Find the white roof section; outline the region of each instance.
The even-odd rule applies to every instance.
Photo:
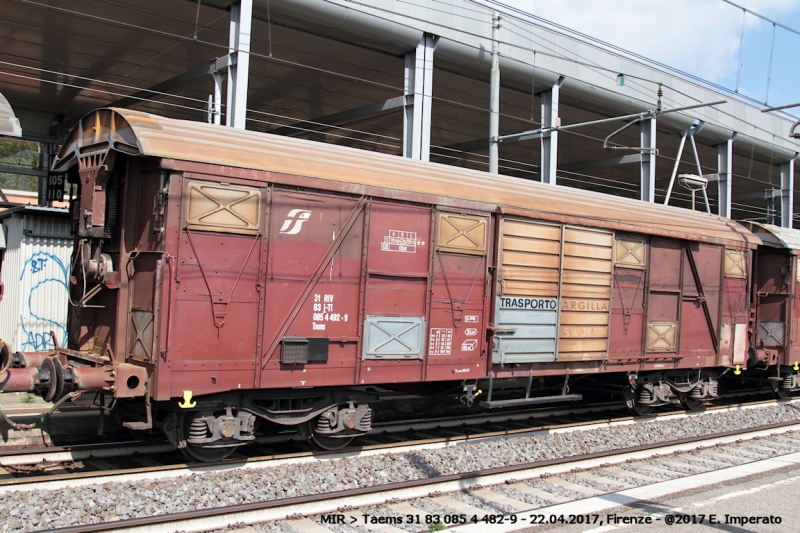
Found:
[[[0,136],[18,137],[22,137],[22,131],[20,123],[6,98],[0,92]]]

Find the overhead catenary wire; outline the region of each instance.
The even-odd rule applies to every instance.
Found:
[[[117,20],[90,14],[62,7],[48,5],[32,0],[16,0],[19,1],[47,9],[52,9],[71,14],[120,25],[131,28],[147,32],[151,32],[166,36],[171,36],[183,40],[190,41],[210,46],[228,51],[228,46],[199,39],[195,40],[190,37],[183,36],[178,34],[167,32],[163,30],[159,30],[154,28],[145,27]],[[264,54],[259,54],[251,51],[251,57],[258,57],[275,61],[282,63],[323,73],[356,81],[360,81],[372,85],[394,90],[395,91],[402,91],[399,87],[394,86],[341,73],[339,73],[325,69],[274,57],[270,57]],[[455,105],[467,107],[477,108],[474,106],[470,106],[457,102],[446,100],[448,99],[438,98],[442,101],[446,101]],[[646,60],[659,66],[670,68],[666,66],[651,60]],[[519,48],[519,44],[503,42],[509,46],[514,46]],[[579,62],[566,58],[562,55],[557,56],[563,59],[578,63]],[[593,65],[585,64],[586,67],[598,68],[598,65]],[[353,0],[347,0],[351,3],[359,4],[360,3]],[[585,36],[591,40],[603,43],[601,41]],[[645,80],[651,83],[659,83],[652,80]],[[603,90],[608,90],[607,88],[601,87],[596,88]],[[508,7],[501,3],[492,1],[494,3]],[[565,28],[564,29],[572,33],[578,33]],[[519,120],[524,120],[517,117],[510,117]],[[720,87],[728,92],[731,91],[720,86]],[[685,73],[681,73],[689,77],[692,76]],[[502,112],[500,116],[505,116]],[[530,16],[535,19],[538,17]],[[677,69],[669,69],[674,71]],[[635,76],[627,76],[631,78]],[[701,79],[700,79],[700,81],[706,81]],[[638,58],[634,53],[633,55]],[[479,34],[473,34],[479,36]],[[647,58],[639,58],[643,59]]]
[[[318,123],[311,121],[303,121],[310,124],[317,124],[329,128],[378,137],[399,141],[399,137],[392,137],[364,131]],[[335,137],[365,143],[384,146],[397,151],[398,146],[345,135],[328,134]],[[252,122],[291,128],[310,133],[320,133],[319,130],[299,127],[270,121],[262,121],[249,118]],[[42,80],[49,83],[66,85],[114,96],[124,96],[119,93],[98,89],[78,86],[50,80]],[[158,105],[166,105],[196,111],[204,111],[204,109],[141,98],[136,99]],[[249,110],[254,113],[290,120],[298,120],[284,115],[255,110]],[[600,138],[570,130],[564,130],[568,133],[600,142]],[[737,177],[760,183],[769,184],[769,181],[758,180],[749,176],[733,175]],[[135,88],[128,85],[118,84],[111,82],[106,82],[112,85],[130,88]],[[200,103],[206,103],[201,100],[186,97],[182,98]],[[103,81],[85,77],[75,76],[79,78],[91,81]],[[523,164],[523,162],[507,159],[502,160],[519,164]],[[47,72],[62,75],[69,75],[55,71],[48,70]],[[158,93],[167,96],[174,96],[169,93]],[[33,80],[38,78],[18,76]],[[435,147],[441,149],[454,150],[443,147]],[[714,172],[712,167],[704,167]],[[13,73],[5,73],[9,75],[17,75]],[[659,157],[666,158],[660,154]],[[4,62],[11,65],[15,64]],[[520,120],[524,120],[516,116]]]
[[[767,79],[764,105],[768,105],[770,84],[772,72],[773,62],[773,57],[775,38],[776,25],[777,24],[773,23],[773,31],[771,45],[768,67]]]
[[[742,12],[742,24],[740,37],[739,52],[739,56],[737,72],[737,78],[735,90],[736,93],[739,93],[740,82],[743,63],[743,39],[745,24],[745,19],[747,11],[743,9]]]

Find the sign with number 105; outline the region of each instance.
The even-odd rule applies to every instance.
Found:
[[[65,174],[49,174],[47,178],[47,201],[62,201],[64,196],[64,192]]]

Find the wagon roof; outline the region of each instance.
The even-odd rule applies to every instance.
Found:
[[[434,163],[416,161],[395,156],[328,144],[198,122],[173,119],[126,109],[100,109],[85,115],[73,129],[54,163],[54,170],[62,171],[74,165],[78,156],[115,149],[124,153],[274,172],[435,196],[481,202],[493,205],[504,212],[543,218],[561,217],[585,225],[597,225],[634,232],[755,247],[762,242],[742,225],[720,216],[577,189]]]
[[[796,254],[800,253],[800,230],[796,230],[791,228],[786,228],[770,224],[749,221],[745,223],[751,231],[757,235],[762,240],[765,245],[790,249]]]

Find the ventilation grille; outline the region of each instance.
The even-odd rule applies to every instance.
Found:
[[[187,188],[186,213],[186,224],[190,229],[231,233],[256,234],[260,232],[261,210],[261,193],[260,189],[250,187],[229,185],[197,181],[190,181]]]
[[[646,242],[642,240],[624,236],[618,236],[616,240],[615,263],[617,266],[636,269],[644,269],[646,265],[647,247]]]
[[[676,352],[676,344],[677,322],[649,322],[647,332],[647,352]]]
[[[287,339],[286,338],[282,340],[281,363],[286,364],[303,364],[308,362],[308,340],[295,338]]]
[[[438,228],[438,238],[437,243],[439,251],[484,255],[486,247],[487,219],[483,217],[448,213],[439,213]]]
[[[725,250],[725,277],[736,278],[746,278],[747,268],[745,258],[745,254],[743,251],[735,250]]]

